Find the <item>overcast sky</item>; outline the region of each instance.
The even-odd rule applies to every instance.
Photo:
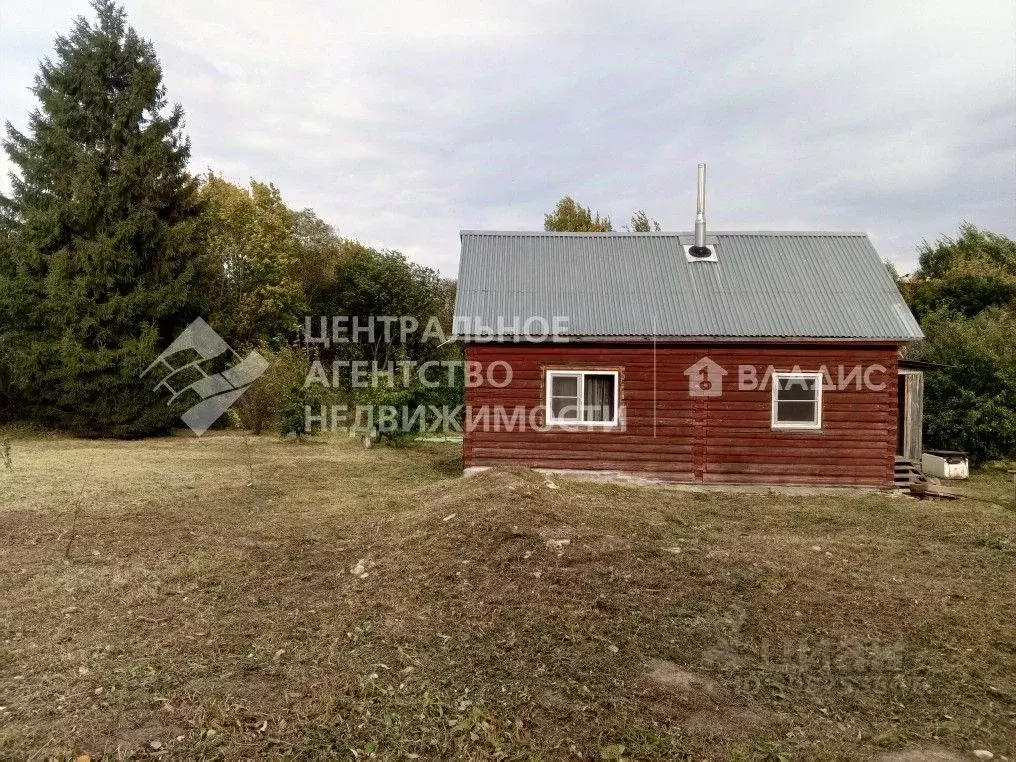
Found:
[[[543,215],[565,193],[609,216],[618,229],[636,208],[644,208],[668,230],[690,230],[694,217],[695,165],[708,162],[707,218],[711,229],[818,229],[867,231],[883,256],[910,270],[920,240],[954,232],[962,219],[1014,236],[1016,227],[1016,4],[1009,0],[817,3],[813,0],[711,2],[429,2],[267,0],[129,0],[130,23],[155,43],[171,99],[184,105],[193,149],[192,170],[213,169],[238,182],[254,178],[276,182],[290,207],[312,207],[343,234],[376,246],[399,249],[413,260],[456,274],[460,229],[541,229]],[[0,118],[22,128],[35,101],[28,90],[40,58],[51,53],[54,35],[68,31],[74,16],[91,11],[83,0],[5,0],[0,11]]]

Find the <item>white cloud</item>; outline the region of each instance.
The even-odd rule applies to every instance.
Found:
[[[239,6],[209,2],[130,0],[131,22],[157,45],[171,98],[185,105],[196,171],[210,167],[240,181],[253,177],[274,181],[292,206],[311,206],[346,234],[396,249],[447,274],[455,273],[459,228],[539,228],[544,213],[566,192],[622,222],[639,206],[670,228],[685,229],[691,224],[695,163],[710,162],[709,218],[715,228],[820,228],[869,230],[883,254],[909,267],[918,241],[953,231],[963,218],[1012,235],[1016,160],[1016,9],[1007,0],[984,0],[972,8],[949,2],[864,2],[837,7],[801,0],[779,4],[733,2],[443,2],[344,4],[255,0]],[[85,3],[8,0],[0,30],[0,94],[4,117],[22,126],[33,101],[25,91],[37,62]]]

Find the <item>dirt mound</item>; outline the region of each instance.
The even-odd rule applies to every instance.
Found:
[[[393,609],[417,611],[421,620],[509,620],[521,626],[526,618],[538,622],[541,609],[557,617],[564,606],[581,622],[590,612],[607,617],[621,616],[645,598],[646,612],[659,591],[659,579],[673,580],[674,557],[662,551],[657,529],[634,517],[619,523],[610,513],[614,506],[609,496],[590,494],[588,486],[556,479],[525,469],[493,469],[474,476],[425,487],[402,497],[401,510],[394,512],[347,565],[347,572],[356,578],[350,593],[382,602]],[[610,657],[609,642],[594,646],[599,653]]]
[[[475,476],[424,488],[408,495],[405,499],[413,506],[393,517],[390,535],[394,541],[385,551],[389,558],[436,573],[480,561],[487,571],[520,573],[540,578],[542,566],[575,563],[632,552],[632,541],[603,532],[596,527],[597,512],[591,509],[581,492],[551,478],[527,469],[492,469]]]
[[[437,510],[449,507],[460,507],[470,510],[484,507],[483,501],[495,499],[499,502],[533,501],[537,503],[550,502],[554,496],[555,488],[547,485],[558,485],[551,478],[524,468],[493,468],[476,475],[430,485],[411,492],[407,497],[417,503],[420,511]]]

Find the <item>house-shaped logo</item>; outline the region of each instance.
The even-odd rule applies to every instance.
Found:
[[[717,397],[722,395],[722,388],[723,376],[729,373],[721,366],[707,357],[703,357],[683,372],[689,377],[689,396],[694,397]]]

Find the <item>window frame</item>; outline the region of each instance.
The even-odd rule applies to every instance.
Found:
[[[549,427],[608,428],[618,428],[620,424],[620,371],[615,369],[578,368],[560,367],[546,370],[544,388],[544,424]],[[613,421],[590,421],[570,419],[557,419],[552,416],[552,385],[554,377],[571,376],[578,376],[578,406],[580,415],[584,415],[584,399],[585,379],[586,375],[609,375],[614,377]]]
[[[810,372],[802,371],[773,371],[771,379],[771,430],[822,430],[823,377],[823,373],[819,371]],[[813,421],[806,422],[800,421],[778,421],[779,381],[789,379],[809,379],[815,381],[815,416]]]

